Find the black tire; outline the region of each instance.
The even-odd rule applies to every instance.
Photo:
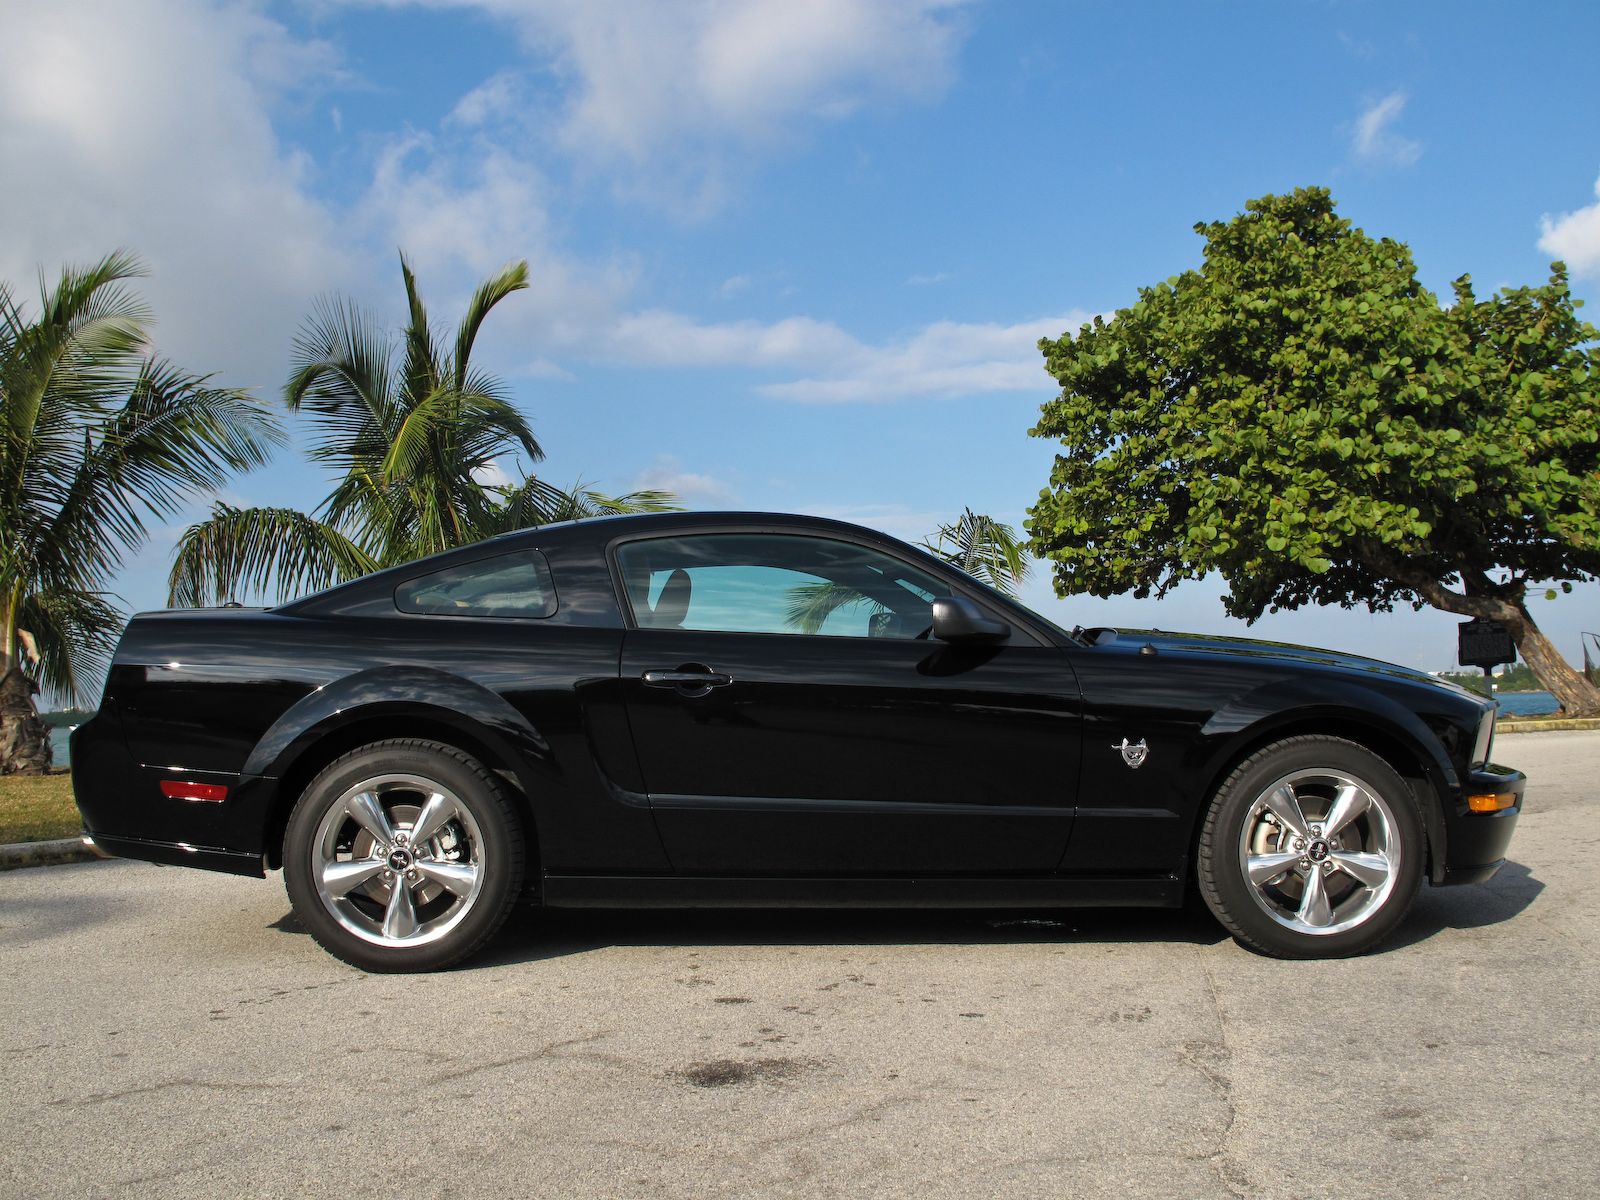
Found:
[[[1425,830],[1414,793],[1387,762],[1363,746],[1332,736],[1297,736],[1269,745],[1240,762],[1218,789],[1205,816],[1196,853],[1196,876],[1204,902],[1240,944],[1270,956],[1297,959],[1346,957],[1366,952],[1392,933],[1404,917],[1420,888],[1425,858]],[[1322,818],[1339,822],[1335,832]],[[1285,788],[1295,803],[1284,801]]]
[[[478,951],[502,926],[521,891],[528,851],[520,814],[494,775],[464,751],[427,739],[393,739],[365,745],[334,760],[310,782],[291,813],[284,838],[285,887],[297,917],[321,946],[343,961],[369,972],[421,972],[442,969]],[[409,835],[436,794],[441,823],[419,851],[410,845]],[[369,796],[382,813],[389,840],[374,835]],[[362,882],[346,887],[345,879],[360,877]]]

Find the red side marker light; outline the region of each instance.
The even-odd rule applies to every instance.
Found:
[[[163,795],[170,798],[195,801],[220,802],[227,800],[228,787],[223,785],[177,780],[162,780],[159,785]]]

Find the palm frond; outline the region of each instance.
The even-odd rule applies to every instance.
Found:
[[[65,481],[64,495],[53,513],[44,502],[32,506],[41,521],[34,558],[40,577],[58,587],[71,582],[79,586],[118,566],[126,553],[144,543],[146,515],[169,516],[192,498],[221,486],[231,473],[262,466],[285,438],[277,419],[243,391],[211,387],[206,377],[190,375],[162,360],[147,360],[121,408],[85,437],[81,456]]]
[[[937,556],[981,582],[1008,596],[1012,596],[1029,573],[1029,559],[1014,528],[967,508],[955,522],[942,525],[924,546]]]
[[[439,393],[444,383],[427,313],[419,294],[414,273],[403,252],[400,261],[409,317],[403,336],[404,353],[401,369],[401,394],[410,399]]]
[[[673,492],[659,489],[642,489],[614,496],[605,494],[593,489],[582,489],[583,503],[592,510],[588,515],[619,515],[635,513],[682,511],[683,506]]]
[[[149,311],[120,283],[143,272],[136,260],[119,252],[85,269],[66,267],[53,289],[41,281],[40,316],[31,319],[8,286],[0,298],[0,459],[0,489],[13,498],[21,494],[22,478],[30,460],[60,450],[62,439],[72,440],[132,385],[146,337]]]
[[[35,591],[23,597],[17,611],[17,628],[31,634],[39,656],[39,678],[45,688],[56,698],[74,705],[93,700],[92,691],[102,679],[123,627],[124,616],[104,593],[66,589]]]
[[[350,302],[326,298],[319,300],[294,341],[294,368],[285,390],[285,402],[290,411],[306,410],[316,431],[310,454],[342,471],[359,462],[380,463],[402,417],[391,391],[392,346],[388,337],[371,317]]]
[[[580,481],[569,488],[563,488],[531,475],[518,486],[498,489],[498,500],[491,514],[489,524],[493,533],[503,533],[544,524],[602,516],[644,512],[677,511],[682,507],[671,493],[659,490],[641,490],[617,496],[611,496],[589,487]]]
[[[524,259],[507,265],[495,275],[484,281],[476,289],[458,329],[452,359],[455,386],[458,390],[467,391],[467,373],[473,347],[483,322],[491,310],[501,301],[515,292],[528,288],[528,264]]]
[[[889,611],[886,607],[858,589],[836,581],[823,581],[813,584],[802,584],[788,589],[785,622],[800,633],[811,635],[817,634],[834,612],[865,605],[872,614]]]
[[[274,595],[280,601],[373,571],[381,565],[372,554],[336,528],[294,510],[279,508],[239,508],[218,502],[208,520],[190,527],[180,539],[169,581],[169,603],[175,606],[196,606],[233,600],[245,595]]]

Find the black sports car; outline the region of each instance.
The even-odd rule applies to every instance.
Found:
[[[93,843],[116,855],[260,876],[281,866],[296,914],[330,952],[368,970],[437,969],[482,947],[523,895],[545,906],[1178,906],[1192,879],[1215,915],[1242,944],[1285,957],[1359,953],[1396,928],[1421,884],[1482,882],[1499,868],[1520,809],[1525,777],[1490,764],[1493,704],[1422,674],[1352,655],[1240,640],[1105,629],[1066,631],[920,550],[854,525],[789,515],[701,513],[609,518],[526,530],[381,572],[274,609],[177,610],[135,616],[118,648],[99,713],[72,736],[74,787]]]

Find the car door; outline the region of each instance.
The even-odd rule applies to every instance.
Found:
[[[631,610],[619,668],[628,718],[657,826],[675,869],[686,873],[819,875],[1047,873],[1059,863],[1072,823],[1081,736],[1080,699],[1070,666],[1060,650],[1020,627],[1002,644],[949,644],[928,639],[933,599],[950,592],[952,582],[875,547],[838,538],[788,532],[699,532],[629,541],[613,547],[613,559]]]

